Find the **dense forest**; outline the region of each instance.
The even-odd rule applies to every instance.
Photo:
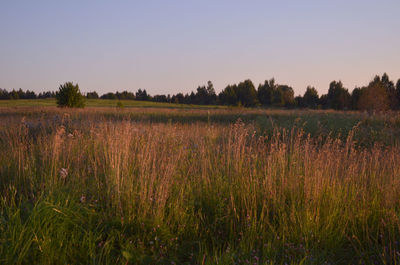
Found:
[[[267,107],[303,108],[320,109],[353,110],[396,110],[400,109],[400,78],[395,85],[386,73],[381,76],[376,76],[367,86],[361,87],[357,87],[350,93],[348,89],[344,87],[341,81],[333,81],[330,83],[328,93],[320,96],[315,88],[310,86],[306,90],[304,95],[294,96],[294,92],[293,88],[287,85],[277,84],[274,79],[267,80],[256,88],[252,81],[248,79],[238,84],[229,85],[217,94],[211,81],[208,81],[207,86],[200,86],[189,94],[178,93],[174,95],[149,95],[146,90],[139,89],[136,93],[126,91],[113,93],[111,92],[100,96],[95,91],[86,93],[86,98],[91,99],[108,99],[149,101],[171,103],[205,105],[224,105],[250,107],[262,106]],[[57,95],[55,91],[42,92],[38,94],[29,90],[23,91],[22,89],[9,91],[0,88],[0,99],[34,99],[53,98]]]

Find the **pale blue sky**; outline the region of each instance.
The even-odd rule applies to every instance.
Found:
[[[188,92],[211,79],[218,93],[228,84],[250,78],[256,85],[274,76],[277,82],[292,85],[296,95],[304,92],[307,85],[314,85],[320,93],[326,93],[330,81],[340,79],[351,90],[357,85],[364,85],[376,74],[387,72],[393,80],[400,78],[400,0],[292,0],[268,1],[203,0],[199,1],[183,0],[110,1],[70,0],[66,1],[46,0],[5,0],[0,2],[0,87],[9,89],[16,88],[31,89],[35,91],[56,90],[59,84],[68,81],[78,82],[83,92],[95,90],[101,93],[114,91],[146,89],[150,94]]]

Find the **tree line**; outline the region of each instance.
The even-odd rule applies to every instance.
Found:
[[[33,91],[28,90],[24,91],[21,88],[17,90],[14,89],[10,91],[8,91],[5,89],[0,88],[0,100],[25,99],[40,99],[51,98],[55,98],[56,94],[56,92],[52,91],[42,92],[38,94],[37,94]]]
[[[350,93],[348,89],[344,87],[342,81],[332,81],[329,86],[328,93],[320,96],[317,90],[314,87],[308,86],[304,94],[295,97],[293,88],[287,85],[277,84],[274,79],[267,80],[256,88],[252,81],[248,79],[236,84],[226,86],[219,94],[217,94],[211,81],[204,86],[199,86],[196,90],[186,94],[180,93],[172,95],[149,95],[146,90],[139,89],[136,93],[125,91],[113,93],[111,92],[99,96],[96,91],[86,93],[85,97],[89,99],[137,100],[183,104],[208,105],[222,105],[252,107],[260,106],[269,107],[302,108],[320,109],[353,110],[378,110],[382,111],[391,109],[396,110],[400,109],[400,79],[395,83],[389,79],[389,77],[386,73],[381,76],[375,76],[366,87],[357,87]],[[10,91],[4,89],[0,89],[0,99],[20,99],[55,98],[58,94],[52,91],[44,92],[37,94],[33,91],[19,89]]]

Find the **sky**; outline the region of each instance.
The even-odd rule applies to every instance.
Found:
[[[386,72],[393,81],[400,79],[400,0],[246,0],[148,0],[144,1],[60,0],[5,0],[0,2],[0,87],[8,89],[29,89],[38,92],[57,89],[60,84],[69,81],[78,83],[82,92],[95,90],[101,94],[114,91],[145,89],[152,95],[161,94],[187,93],[212,80],[217,93],[227,86],[250,78],[256,86],[273,77],[277,83],[293,86],[296,95],[303,94],[308,85],[314,86],[321,94],[326,93],[332,80],[341,80],[350,91],[356,86],[366,85],[375,75]]]

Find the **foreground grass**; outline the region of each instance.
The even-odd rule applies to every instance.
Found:
[[[269,126],[262,118],[266,113],[257,111],[245,113],[188,111],[159,111],[157,122],[145,116],[155,112],[151,110],[139,113],[92,110],[71,111],[42,109],[27,111],[4,110],[0,112],[0,264],[7,264],[302,264],[396,264],[400,262],[399,242],[400,234],[400,181],[400,148],[396,141],[384,145],[377,140],[367,146],[359,146],[355,138],[359,130],[371,136],[381,122],[395,134],[397,121],[374,117],[362,121],[361,127],[359,114],[350,117],[336,113],[302,113],[304,121],[310,122],[314,117],[337,117],[357,126],[342,133],[346,137],[333,137],[318,128],[313,137],[299,125],[294,113],[286,112],[268,113]],[[236,117],[240,115],[242,121],[220,123],[218,117]],[[204,116],[204,120],[196,120],[198,116]],[[195,118],[195,122],[186,122],[190,118]]]

